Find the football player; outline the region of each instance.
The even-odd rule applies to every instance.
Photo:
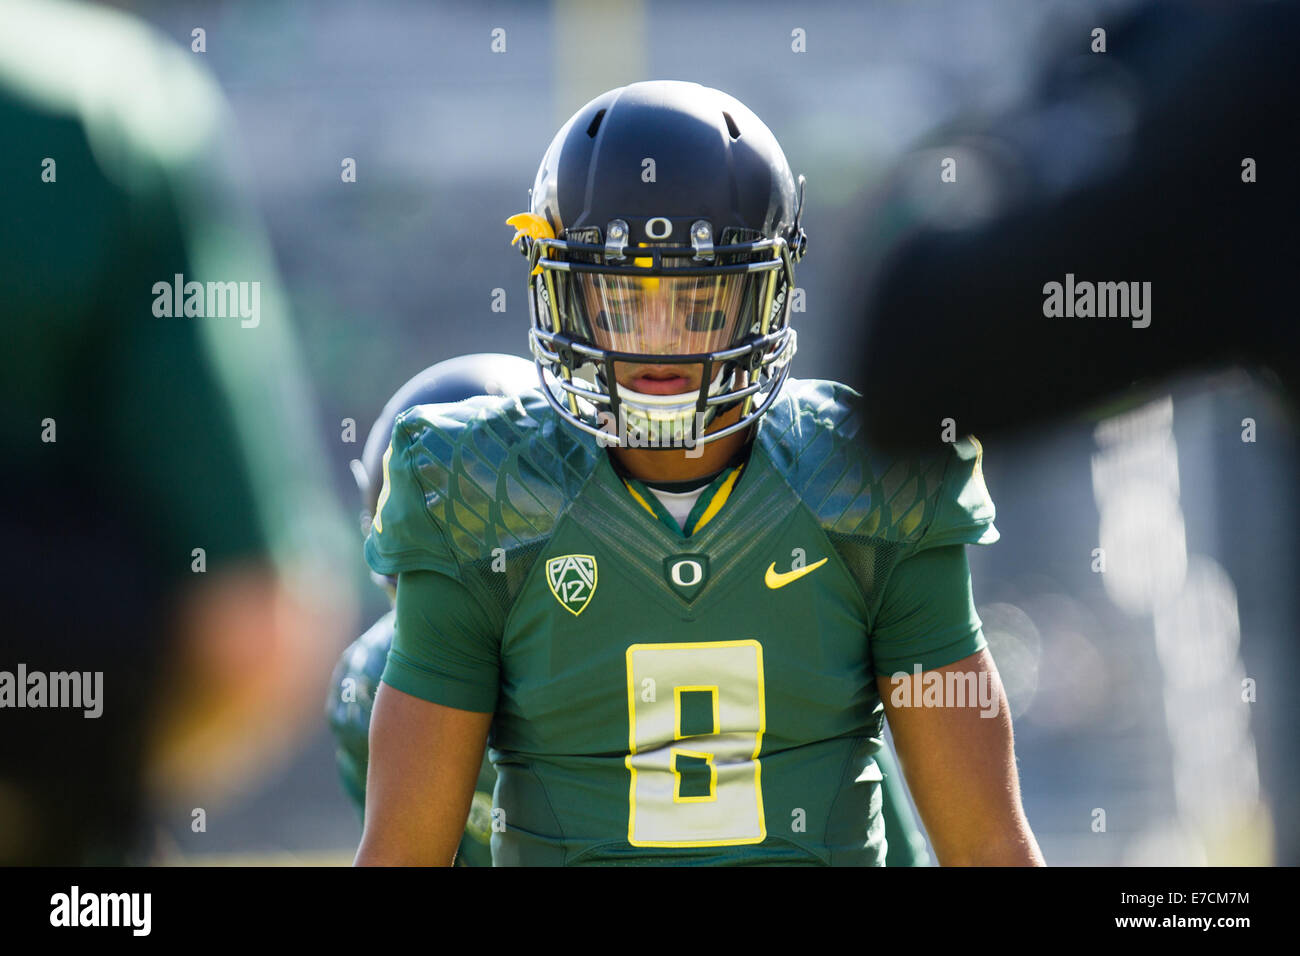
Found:
[[[469,810],[486,741],[496,773],[491,842],[494,864],[880,864],[886,861],[879,763],[885,717],[940,864],[1030,864],[1043,862],[1021,807],[1008,708],[974,608],[964,545],[997,540],[977,442],[967,438],[912,457],[890,459],[857,440],[856,393],[832,382],[788,379],[796,336],[788,321],[795,263],[804,254],[803,193],[771,131],[734,97],[693,83],[655,80],[611,90],[585,105],[561,128],[541,162],[527,212],[510,218],[529,264],[530,337],[540,384],[522,396],[409,409],[396,420],[365,556],[376,573],[397,576],[396,631],[374,704],[361,864],[451,863]],[[944,689],[979,686],[978,703]]]
[[[457,402],[474,396],[516,394],[538,383],[534,364],[513,355],[475,354],[450,359],[429,367],[403,385],[389,400],[368,435],[361,459],[352,462],[362,501],[361,524],[363,535],[369,533],[382,483],[381,464],[397,415],[411,406]],[[375,696],[393,638],[395,612],[390,610],[345,650],[335,668],[326,704],[327,718],[336,742],[336,756],[342,785],[360,815],[364,816],[369,724]],[[883,775],[882,808],[888,847],[886,862],[889,866],[926,866],[930,858],[887,747],[875,755]],[[497,775],[486,755],[481,767],[464,833],[456,857],[456,865],[491,866],[489,843],[493,786]],[[390,599],[395,598],[396,580],[391,576],[372,573],[376,582]]]
[[[351,462],[362,500],[361,525],[363,536],[369,533],[383,481],[381,465],[397,416],[411,406],[457,402],[477,396],[514,395],[538,383],[534,364],[517,356],[483,353],[456,357],[431,366],[410,379],[390,398],[367,436],[361,459]],[[336,757],[343,788],[360,813],[364,814],[369,725],[374,698],[392,641],[395,613],[390,610],[345,650],[335,668],[326,702],[326,715],[336,743]],[[458,865],[491,866],[489,847],[491,796],[496,773],[484,757],[456,861]],[[396,580],[392,576],[372,574],[376,583],[392,601],[396,593]]]

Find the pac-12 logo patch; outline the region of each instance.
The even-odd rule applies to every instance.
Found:
[[[591,599],[597,586],[597,567],[595,558],[591,555],[571,554],[549,559],[546,563],[546,573],[551,592],[564,607],[576,616],[581,614]]]

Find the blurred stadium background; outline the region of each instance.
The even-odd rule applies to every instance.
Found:
[[[763,4],[732,2],[532,3],[281,0],[247,3],[162,1],[121,4],[188,49],[194,27],[206,30],[206,53],[196,54],[225,90],[238,126],[228,131],[269,231],[320,406],[318,421],[331,455],[331,481],[350,515],[357,510],[349,468],[374,417],[396,386],[432,362],[472,350],[523,353],[527,322],[523,264],[504,218],[523,209],[540,155],[563,119],[602,90],[642,78],[692,79],[736,95],[768,123],[808,185],[810,253],[798,272],[806,296],[795,375],[846,378],[845,323],[860,320],[854,287],[863,266],[858,209],[913,144],[959,117],[992,115],[1015,101],[1060,36],[1073,32],[1084,54],[1089,30],[1133,6],[1129,0]],[[1024,805],[1049,864],[1300,864],[1297,787],[1295,579],[1295,427],[1280,399],[1250,374],[1230,371],[1176,381],[1139,410],[1103,423],[1073,421],[986,448],[984,473],[998,508],[1001,543],[970,555],[980,614],[1013,703]],[[332,747],[323,719],[289,761],[256,778],[194,834],[184,809],[163,814],[165,859],[171,861],[348,862],[359,838],[359,823],[336,779]],[[356,634],[387,609],[384,596],[368,583],[357,536],[355,576],[364,598]],[[1094,573],[1094,547],[1146,573]],[[1257,680],[1257,703],[1241,702],[1242,677]],[[343,158],[356,159],[357,182],[339,181]],[[1256,420],[1258,442],[1241,442],[1241,420]],[[356,420],[356,445],[339,440],[344,419]],[[491,310],[495,289],[506,289],[507,311]],[[805,30],[806,53],[791,50],[794,29]],[[490,49],[496,28],[504,30],[505,52]],[[971,372],[1015,376],[1014,367]]]

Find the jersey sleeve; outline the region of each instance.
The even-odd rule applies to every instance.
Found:
[[[951,443],[948,449],[944,473],[935,506],[934,517],[916,544],[915,552],[957,544],[989,544],[999,540],[999,533],[994,525],[995,508],[985,483],[982,471],[982,446],[972,435]]]
[[[419,464],[425,453],[404,416],[398,416],[390,444],[383,460],[383,487],[377,502],[376,513],[365,543],[365,557],[370,567],[379,574],[390,575],[419,570],[435,571],[457,580],[462,580],[459,564],[443,530],[430,512],[428,496],[437,493],[427,491],[421,482]]]
[[[901,672],[911,674],[917,665],[923,671],[941,667],[973,654],[987,646],[974,602],[969,568],[963,544],[951,544],[910,555],[895,567],[887,583],[870,643],[875,673],[879,676],[889,676]]]
[[[409,571],[398,574],[395,635],[381,680],[404,693],[449,707],[486,714],[495,710],[499,681],[501,628],[463,584],[443,574],[427,571]]]

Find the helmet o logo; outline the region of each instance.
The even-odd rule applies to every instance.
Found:
[[[645,225],[645,232],[647,236],[652,239],[663,239],[669,237],[672,231],[672,223],[667,219],[663,217],[656,217],[647,221]],[[656,227],[655,223],[661,223],[662,227]]]
[[[672,566],[670,571],[672,582],[680,587],[692,587],[701,582],[703,575],[703,568],[698,561],[688,559],[675,562]],[[684,579],[683,570],[684,566],[691,569],[690,580]]]

